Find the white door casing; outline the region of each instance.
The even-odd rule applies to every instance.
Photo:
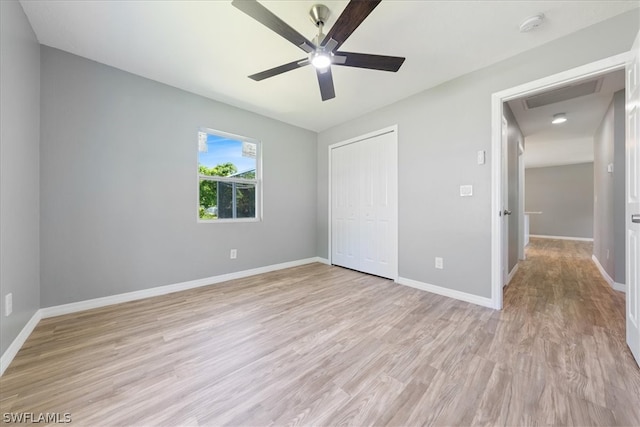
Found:
[[[626,337],[627,343],[636,361],[640,366],[640,206],[640,66],[640,31],[636,37],[631,51],[632,55],[626,65],[626,101],[625,110],[626,132],[625,151],[626,165],[625,188],[626,198],[625,222],[626,232],[626,282],[627,286],[626,301]]]
[[[330,174],[330,264],[341,266],[397,280],[397,129],[393,127],[334,145],[329,148]]]

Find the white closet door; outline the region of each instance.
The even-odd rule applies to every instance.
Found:
[[[360,215],[359,211],[360,197],[360,171],[358,159],[358,146],[354,144],[349,144],[332,151],[332,263],[338,265],[359,270],[360,250],[358,224]]]
[[[395,132],[392,132],[340,146],[331,150],[332,206],[332,237],[332,263],[338,265],[372,274],[395,279],[397,272],[397,161],[396,136]]]

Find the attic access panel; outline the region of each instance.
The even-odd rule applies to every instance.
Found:
[[[565,101],[599,92],[602,85],[603,77],[600,77],[596,79],[570,85],[528,97],[523,99],[523,105],[526,111],[527,110]]]

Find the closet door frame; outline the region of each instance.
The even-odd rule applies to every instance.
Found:
[[[365,141],[386,134],[392,134],[395,154],[395,181],[396,185],[391,190],[395,192],[394,196],[395,202],[394,210],[393,233],[395,241],[391,242],[392,248],[393,277],[390,278],[396,282],[399,276],[398,243],[399,236],[398,229],[398,189],[399,185],[398,178],[398,124],[370,132],[347,140],[332,144],[328,148],[328,263],[333,266],[333,248],[332,244],[333,226],[333,222],[332,207],[333,203],[332,196],[333,189],[332,150],[351,144]]]

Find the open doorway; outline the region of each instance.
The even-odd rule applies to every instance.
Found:
[[[624,70],[617,70],[543,92],[510,100],[503,107],[508,124],[508,165],[510,184],[507,202],[521,218],[509,220],[518,231],[510,232],[509,267],[512,272],[519,259],[524,259],[530,238],[581,241],[593,242],[593,259],[607,281],[615,290],[624,290],[625,259],[624,228],[624,179],[625,161],[624,97],[625,79]]]
[[[518,246],[518,256],[522,257],[522,247],[525,241],[524,218],[524,205],[521,191],[504,191],[502,178],[504,173],[503,160],[503,146],[504,134],[502,130],[505,113],[504,103],[524,98],[528,98],[582,82],[598,78],[613,72],[623,70],[630,54],[625,53],[535,81],[497,93],[492,96],[492,189],[492,207],[497,215],[492,215],[492,298],[495,308],[501,309],[503,304],[504,268],[505,251],[511,251],[502,233],[505,218],[513,224],[517,224]],[[513,211],[512,207],[521,206],[517,221],[503,215],[505,211]],[[518,175],[525,175],[523,165],[524,153],[516,161]],[[525,176],[520,182],[512,182],[512,188],[522,189]],[[504,146],[504,156],[509,156],[508,146]],[[523,153],[527,152],[527,145],[525,141]]]
[[[640,101],[640,86],[638,77],[640,69],[640,33],[631,51],[542,79],[496,93],[492,97],[492,208],[495,213],[492,217],[492,300],[495,308],[501,309],[503,305],[503,277],[504,251],[509,249],[503,238],[505,215],[509,201],[509,193],[505,192],[502,180],[504,166],[502,160],[508,153],[508,146],[504,144],[503,131],[504,103],[522,98],[541,94],[603,76],[622,69],[625,73],[626,93],[623,97],[624,105],[622,116],[624,122],[626,141],[623,161],[626,166],[626,175],[623,181],[625,191],[621,208],[624,212],[626,255],[625,253],[627,291],[625,312],[627,343],[637,362],[640,362],[640,331],[637,320],[640,301],[638,290],[638,266],[640,259],[637,255],[640,245],[635,224],[637,205],[637,180],[640,163],[640,150],[638,150],[638,135],[640,135],[640,110],[637,106]],[[594,184],[594,224],[599,204],[597,186]],[[594,152],[594,179],[600,173]],[[606,163],[605,173],[612,173],[615,165]],[[597,240],[597,226],[594,226],[595,235]]]

